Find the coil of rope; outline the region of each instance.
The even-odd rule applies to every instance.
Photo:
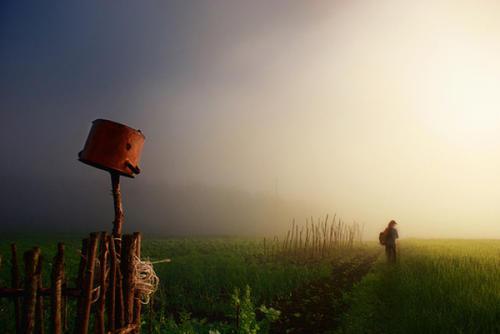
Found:
[[[166,263],[170,262],[170,259],[165,259],[153,262],[146,260],[141,260],[139,257],[135,256],[135,261],[134,280],[135,288],[138,292],[139,299],[142,304],[149,304],[151,295],[155,293],[158,287],[159,282],[159,278],[154,270],[153,264],[160,263]]]
[[[138,298],[142,304],[149,304],[152,295],[157,291],[159,283],[159,278],[154,269],[154,264],[165,263],[171,262],[170,258],[156,261],[145,260],[141,260],[138,256],[134,256],[134,284],[135,288],[138,292]],[[91,305],[99,300],[101,292],[101,286],[99,285],[91,289]],[[94,265],[96,276],[105,275],[109,275],[109,267],[104,274],[100,272],[100,260],[97,258]],[[116,254],[116,259],[117,263],[120,263],[120,255]],[[82,258],[87,259],[84,255],[79,252]]]

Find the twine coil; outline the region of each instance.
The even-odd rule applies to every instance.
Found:
[[[141,260],[138,256],[134,256],[134,286],[137,292],[137,299],[143,304],[149,304],[152,295],[157,291],[159,283],[159,278],[154,270],[154,264],[171,262],[170,258],[156,261],[145,260]],[[91,304],[93,304],[99,300],[101,293],[101,286],[99,284],[91,290],[91,297],[92,295]],[[103,273],[100,272],[100,262],[98,258],[96,258],[94,265],[96,276],[105,275],[109,275],[109,268]],[[116,259],[117,263],[120,263],[120,254],[116,254]],[[79,251],[81,257],[86,260],[86,256]],[[115,238],[113,239],[121,241],[121,238]]]
[[[133,259],[135,260],[134,281],[135,288],[138,293],[138,298],[142,304],[147,304],[150,302],[151,296],[157,290],[159,283],[159,278],[154,271],[153,262],[147,260],[142,260],[137,256]],[[169,258],[163,260],[154,262],[155,263],[170,262]]]

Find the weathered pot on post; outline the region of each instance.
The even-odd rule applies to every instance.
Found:
[[[129,326],[135,326],[134,333],[138,333],[139,329],[134,324],[134,319],[140,319],[140,314],[133,315],[128,314],[128,318],[124,319],[125,305],[129,312],[136,291],[129,283],[127,289],[123,289],[124,279],[127,283],[133,277],[124,276],[125,272],[120,269],[119,259],[136,254],[126,254],[130,250],[125,249],[122,255],[122,228],[124,220],[120,186],[120,175],[133,178],[136,174],[140,174],[139,161],[145,138],[141,131],[116,122],[97,118],[93,123],[83,150],[78,154],[79,160],[86,164],[110,172],[115,215],[112,236],[108,245],[111,251],[110,258],[108,300],[108,326],[112,331]],[[100,329],[104,327],[104,316],[100,316]],[[87,320],[88,308],[86,303],[85,314],[81,317]],[[89,326],[86,322],[81,325],[84,330]],[[129,304],[123,304],[126,299]],[[140,308],[136,309],[140,313]]]
[[[145,137],[140,130],[134,129],[119,123],[103,119],[94,120],[83,150],[79,154],[79,160],[90,165],[113,173],[114,172],[124,176],[131,177],[140,173],[139,163],[141,154],[145,139]]]

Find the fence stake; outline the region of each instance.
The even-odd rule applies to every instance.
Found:
[[[37,297],[35,313],[36,322],[35,323],[35,333],[40,334],[44,334],[44,305],[43,296],[40,295],[40,293],[37,293]],[[42,282],[42,271],[43,257],[40,252],[37,266],[36,271],[38,290],[39,291],[43,289]]]
[[[107,258],[108,258],[108,240],[106,232],[101,232],[100,262],[100,278],[99,282],[100,288],[100,296],[97,307],[96,318],[96,333],[101,334],[105,334],[105,309],[106,301],[108,270]]]
[[[141,304],[140,297],[141,296],[137,295],[137,290],[134,296],[135,300],[134,301],[135,305],[134,306],[134,323],[136,324],[137,328],[136,333],[140,333],[141,315]],[[140,259],[141,253],[141,235],[139,232],[135,232],[134,235],[135,242],[136,246],[136,255],[138,259]]]
[[[116,327],[120,328],[124,326],[125,324],[125,310],[124,301],[123,288],[122,290],[123,284],[123,276],[120,267],[117,262],[116,277],[116,282],[115,286],[116,290],[116,294],[117,303],[115,303],[116,313]]]
[[[53,334],[63,334],[62,308],[63,300],[62,294],[64,275],[64,246],[62,243],[58,243],[58,248],[56,256],[54,258],[54,262],[52,270],[52,284],[51,305],[51,309],[52,331]]]
[[[123,284],[123,291],[125,311],[125,324],[129,325],[134,322],[133,310],[134,312],[134,290],[135,286],[134,279],[135,259],[136,253],[136,244],[133,235],[124,235],[123,238],[121,264],[122,264]]]
[[[88,242],[88,238],[86,238],[82,240],[82,243],[81,254],[80,258],[78,274],[76,284],[77,284],[77,288],[81,288],[83,284],[83,278],[85,273],[85,269],[87,264],[87,260]]]
[[[87,256],[87,262],[85,274],[78,304],[77,315],[77,333],[82,334],[87,334],[89,325],[90,313],[93,294],[94,272],[97,249],[99,238],[98,233],[90,233]]]
[[[65,293],[63,296],[62,303],[62,307],[63,311],[62,316],[63,327],[63,331],[66,332],[68,331],[68,297]],[[64,292],[67,288],[67,278],[65,274],[64,276],[62,288]]]
[[[12,255],[11,260],[12,265],[11,270],[11,283],[13,288],[21,288],[21,285],[19,269],[17,257],[17,248],[15,243],[11,243],[11,251]],[[21,298],[14,298],[15,323],[16,321],[16,333],[20,334],[22,332],[21,319]]]
[[[108,331],[114,332],[116,327],[115,326],[116,305],[115,303],[116,291],[115,286],[116,282],[117,266],[117,261],[115,249],[115,244],[114,240],[112,236],[108,236],[108,243],[110,254],[110,261],[109,284],[110,288],[108,293],[109,293],[107,306],[108,314]]]
[[[25,275],[24,303],[23,304],[23,332],[26,334],[32,334],[35,326],[35,310],[37,295],[38,285],[37,281],[38,277],[36,274],[40,253],[40,249],[37,247],[24,253]]]

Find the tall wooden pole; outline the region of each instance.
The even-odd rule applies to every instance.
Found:
[[[115,257],[119,257],[121,253],[121,245],[122,229],[124,218],[120,186],[120,175],[115,172],[110,172],[111,176],[112,190],[114,205],[114,210],[115,216],[113,224],[113,239],[114,243]],[[111,262],[115,267],[110,269],[113,271],[115,276],[113,289],[115,289],[114,304],[115,302],[115,328],[121,328],[124,324],[124,307],[122,275],[119,264],[119,259],[112,259]]]
[[[114,205],[115,218],[113,224],[113,236],[116,238],[121,238],[122,232],[122,228],[124,217],[122,203],[120,187],[120,175],[115,172],[111,172],[112,190]],[[119,253],[120,249],[116,249],[117,253]]]

